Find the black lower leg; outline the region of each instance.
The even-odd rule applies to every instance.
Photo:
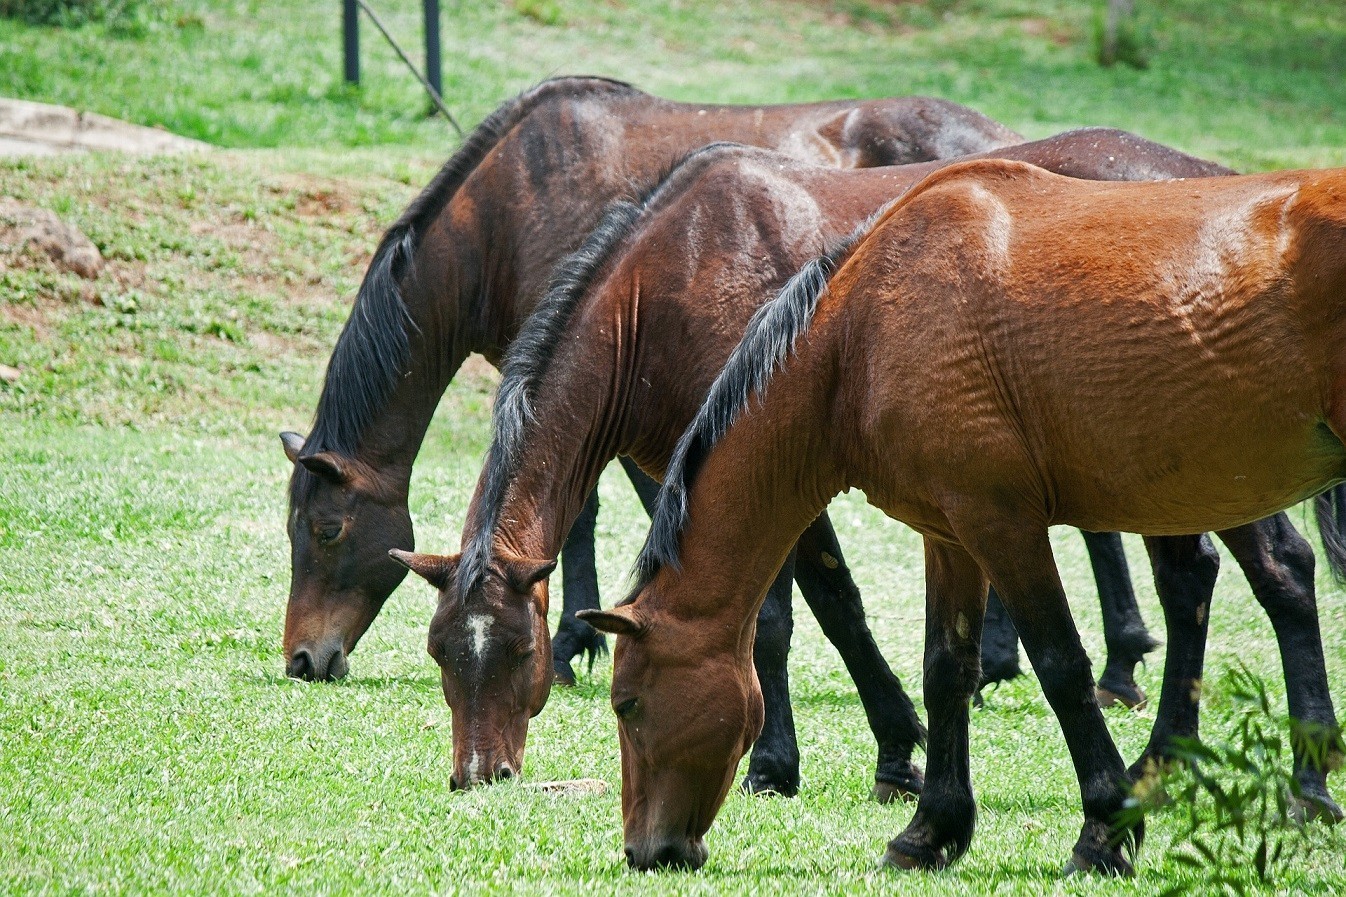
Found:
[[[1327,767],[1341,761],[1341,744],[1334,712],[1326,673],[1314,584],[1314,555],[1310,544],[1297,532],[1284,513],[1245,526],[1217,533],[1240,565],[1275,631],[1286,684],[1289,714],[1299,733],[1292,733],[1296,779],[1300,787],[1306,813],[1333,821],[1343,819],[1343,812],[1326,788]],[[1300,734],[1324,739],[1325,755],[1310,749]]]
[[[795,580],[827,639],[836,647],[856,687],[878,749],[874,795],[881,802],[920,794],[923,782],[922,772],[912,761],[914,746],[924,743],[925,730],[911,701],[881,653],[866,622],[861,597],[843,557],[829,518],[824,513],[802,534],[796,549]]]
[[[968,848],[975,826],[975,806],[970,779],[968,716],[969,700],[980,679],[980,623],[984,614],[985,581],[978,566],[960,549],[926,540],[926,647],[923,679],[925,703],[929,717],[928,765],[926,782],[913,817],[905,830],[888,844],[884,862],[898,868],[941,868],[956,860]]]
[[[743,788],[752,792],[768,792],[789,796],[797,794],[800,781],[798,748],[789,693],[787,663],[793,625],[791,604],[793,565],[791,556],[786,562],[767,594],[757,619],[753,658],[763,695],[765,717],[762,731],[753,747]]]
[[[1148,537],[1145,541],[1153,569],[1157,594],[1164,611],[1167,639],[1163,682],[1155,720],[1147,747],[1131,768],[1132,776],[1141,776],[1152,762],[1161,762],[1168,753],[1174,736],[1194,738],[1198,735],[1199,715],[1199,693],[1203,672],[1210,603],[1219,566],[1219,557],[1207,536]]]
[[[1098,533],[1081,530],[1089,555],[1099,594],[1108,659],[1098,683],[1100,703],[1105,705],[1117,701],[1131,707],[1142,705],[1146,697],[1134,681],[1135,668],[1158,643],[1149,633],[1140,612],[1132,584],[1120,533]]]
[[[1143,820],[1127,826],[1120,818],[1130,791],[1130,780],[1098,706],[1088,658],[1081,643],[1057,571],[1045,527],[1028,529],[1009,520],[995,525],[981,524],[977,530],[976,556],[992,578],[1018,630],[1027,655],[1061,727],[1072,758],[1080,788],[1085,820],[1072,853],[1070,868],[1128,875],[1133,870],[1122,849],[1130,842],[1138,847],[1143,835]]]
[[[1021,675],[1018,633],[994,588],[989,591],[981,641],[981,680],[978,691],[985,686],[1009,680]]]
[[[579,610],[600,608],[595,559],[595,525],[598,508],[598,495],[595,489],[588,497],[579,515],[572,525],[562,549],[562,574],[563,590],[562,613],[552,644],[553,661],[556,681],[572,686],[577,680],[571,662],[577,655],[587,654],[590,670],[596,656],[607,652],[606,641],[601,633],[575,616]]]

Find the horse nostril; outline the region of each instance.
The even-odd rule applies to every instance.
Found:
[[[460,790],[461,786],[458,781],[455,775],[451,775],[450,780],[450,790],[453,791]]]
[[[625,855],[628,865],[634,868],[637,864],[634,851],[629,845],[624,850]]]
[[[515,774],[512,768],[507,764],[501,764],[496,771],[495,777],[499,780],[505,780],[512,779]]]
[[[316,676],[312,657],[308,650],[301,649],[292,656],[286,666],[286,675],[291,678],[311,680]]]

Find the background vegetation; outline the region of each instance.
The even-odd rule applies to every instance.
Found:
[[[635,877],[621,867],[616,734],[606,700],[608,664],[574,691],[557,691],[532,730],[526,780],[597,776],[613,785],[605,796],[550,798],[519,784],[451,795],[448,714],[422,643],[433,595],[417,581],[400,588],[354,656],[352,677],[332,687],[284,680],[279,648],[289,554],[283,531],[286,465],[274,434],[309,421],[325,361],[376,238],[455,144],[373,30],[364,28],[364,88],[342,85],[337,5],[297,1],[140,2],[129,19],[57,29],[0,17],[0,94],[75,105],[215,142],[232,150],[188,158],[75,157],[0,161],[0,195],[47,207],[84,230],[110,260],[98,281],[82,282],[29,251],[0,242],[0,361],[22,371],[0,397],[0,892],[104,890],[533,891],[1020,893],[1153,893],[1195,874],[1164,849],[1185,833],[1185,819],[1155,816],[1135,884],[1059,878],[1079,824],[1078,793],[1057,726],[1031,677],[1003,686],[972,719],[980,831],[966,860],[942,876],[897,875],[875,868],[883,844],[906,824],[910,807],[877,807],[866,800],[874,752],[843,669],[800,605],[793,670],[806,790],[796,801],[731,798],[711,834],[711,864],[697,876]],[[1243,168],[1346,164],[1346,14],[1333,4],[1141,2],[1147,69],[1096,66],[1094,40],[1102,4],[1047,0],[927,0],[921,3],[667,0],[466,2],[445,3],[445,84],[448,103],[470,125],[510,94],[551,73],[604,72],[679,99],[755,102],[926,92],[970,103],[1033,137],[1081,124],[1115,124]],[[917,539],[849,494],[833,508],[885,650],[905,683],[919,695],[922,567]],[[413,510],[422,547],[452,548],[486,440],[493,372],[477,363],[449,389],[413,480]],[[1228,556],[1212,616],[1205,732],[1227,737],[1242,713],[1218,672],[1240,662],[1269,683],[1274,706],[1285,705],[1274,638]],[[627,486],[612,476],[603,482],[601,574],[607,596],[618,596],[645,526]],[[1286,891],[1346,891],[1341,835],[1314,826],[1278,885]],[[1104,650],[1092,582],[1078,536],[1060,531],[1057,552],[1092,657]],[[1346,683],[1346,596],[1320,575],[1320,599],[1332,683]],[[1153,713],[1113,711],[1108,721],[1128,757],[1143,746]],[[419,2],[379,0],[377,7],[412,47],[419,46]],[[1138,541],[1127,540],[1145,614],[1158,634],[1163,628]],[[1156,696],[1162,664],[1157,656],[1141,681]]]

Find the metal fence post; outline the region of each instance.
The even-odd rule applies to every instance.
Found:
[[[356,0],[343,0],[344,74],[346,83],[359,85],[359,39],[358,24],[359,8]]]
[[[426,59],[426,79],[433,88],[435,93],[442,97],[443,93],[441,70],[441,51],[439,5],[438,0],[424,0]]]

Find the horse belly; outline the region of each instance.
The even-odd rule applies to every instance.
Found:
[[[1185,534],[1224,529],[1265,517],[1301,501],[1346,478],[1346,448],[1325,425],[1317,424],[1294,431],[1279,430],[1280,438],[1268,439],[1268,431],[1236,433],[1216,431],[1219,439],[1194,438],[1186,446],[1167,440],[1168,449],[1113,459],[1111,470],[1082,470],[1061,479],[1054,521],[1096,531],[1124,531],[1155,535]]]

